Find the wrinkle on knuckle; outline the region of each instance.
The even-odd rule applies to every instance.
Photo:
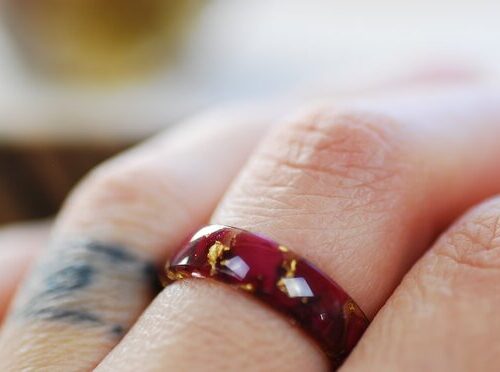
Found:
[[[86,199],[89,204],[104,207],[108,205],[116,204],[125,206],[142,204],[149,201],[154,196],[155,192],[165,188],[165,186],[154,170],[149,167],[145,164],[123,163],[115,165],[113,163],[107,164],[105,163],[92,171],[84,180],[77,191],[76,195],[82,199]]]
[[[369,113],[316,111],[311,114],[297,119],[275,132],[266,140],[248,165],[242,177],[237,180],[226,200],[217,211],[215,220],[264,233],[271,231],[274,237],[286,241],[287,233],[301,231],[304,237],[317,235],[311,234],[311,230],[328,232],[320,235],[329,242],[338,241],[355,233],[357,239],[364,234],[380,236],[381,226],[390,224],[391,211],[400,208],[401,200],[406,197],[415,169],[413,148],[405,148],[405,142],[412,142],[403,125],[383,116]],[[317,248],[325,243],[318,238],[314,243]],[[329,248],[325,245],[320,251],[328,252]],[[311,244],[305,237],[302,244]]]
[[[142,239],[149,237],[153,239],[165,235],[165,220],[168,215],[177,219],[180,224],[187,221],[193,213],[188,207],[188,203],[180,197],[175,184],[175,180],[166,174],[159,175],[157,169],[145,159],[141,162],[116,162],[105,163],[90,172],[70,196],[67,201],[58,222],[58,228],[62,225],[92,233],[96,232],[98,236],[109,233],[115,238],[113,231],[122,236],[119,240],[135,243],[134,235]],[[143,243],[137,242],[138,246],[156,244],[155,240]]]
[[[483,300],[497,297],[496,284],[500,278],[500,244],[498,244],[499,229],[500,203],[497,201],[484,204],[469,213],[439,239],[435,246],[421,259],[405,277],[399,287],[391,297],[385,307],[384,314],[392,319],[398,319],[397,314],[411,314],[413,319],[423,319],[430,320],[438,314],[442,303],[453,303],[457,309],[463,306],[467,306],[471,303],[478,303]]]
[[[445,234],[437,248],[433,253],[439,257],[450,260],[455,264],[468,267],[474,269],[487,269],[500,270],[500,199],[496,199],[485,203],[471,212],[460,221],[449,232]]]
[[[284,127],[273,137],[269,146],[263,146],[258,167],[255,171],[256,178],[267,185],[272,182],[273,191],[286,185],[288,194],[300,196],[304,194],[310,199],[326,197],[333,197],[342,203],[345,210],[354,209],[360,206],[369,208],[384,205],[393,198],[388,196],[402,186],[404,175],[411,164],[409,151],[405,147],[406,138],[403,125],[383,115],[354,111],[342,111],[336,112],[319,110],[295,120]]]
[[[389,300],[390,306],[386,306],[388,315],[396,320],[399,318],[396,314],[411,314],[416,317],[418,315],[427,314],[431,312],[427,305],[432,303],[430,300],[435,292],[445,289],[439,282],[436,276],[427,275],[427,268],[419,267],[418,269],[408,274],[404,279],[402,283],[401,289],[396,290]]]

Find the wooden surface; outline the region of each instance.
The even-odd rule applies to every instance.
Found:
[[[92,167],[127,147],[127,144],[109,143],[111,144],[87,145],[32,145],[14,146],[4,145],[0,146],[0,224],[50,216],[57,211],[69,191]]]

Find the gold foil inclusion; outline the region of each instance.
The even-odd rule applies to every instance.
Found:
[[[255,290],[254,286],[250,283],[245,283],[247,284],[243,284],[238,287],[244,290],[249,292],[253,292]]]
[[[284,279],[287,278],[293,278],[295,275],[297,264],[297,260],[295,259],[291,259],[293,260],[287,261],[288,260],[283,261],[282,267],[285,269],[285,273],[284,277],[281,277],[279,281],[276,284],[279,289],[284,293],[288,294],[288,292],[285,285]]]
[[[352,301],[348,301],[344,306],[345,311],[343,311],[349,313],[354,313],[356,310],[356,306]]]
[[[278,247],[279,251],[284,252],[282,253],[286,253],[290,251],[289,250],[286,246],[280,245]]]
[[[211,276],[215,275],[215,274],[217,270],[216,266],[222,257],[224,253],[225,252],[230,250],[231,249],[227,246],[218,241],[216,241],[209,249],[207,256],[208,262],[211,266],[211,270],[210,274]]]
[[[169,280],[173,281],[186,278],[185,277],[185,275],[180,272],[175,272],[169,269],[167,271],[167,276]]]

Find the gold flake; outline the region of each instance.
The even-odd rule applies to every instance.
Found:
[[[278,247],[279,251],[284,252],[282,253],[286,253],[290,251],[289,250],[286,246],[280,245]]]
[[[346,310],[350,313],[351,313],[355,312],[356,308],[356,307],[352,301],[350,301],[345,304],[345,306]]]
[[[279,290],[288,295],[288,292],[286,288],[285,283],[283,278],[280,278],[280,279],[276,284]]]
[[[218,262],[222,257],[224,253],[225,252],[230,250],[231,249],[218,241],[216,241],[209,249],[207,256],[208,262],[211,266],[211,270],[210,275],[214,275],[216,272],[216,266]]]
[[[167,274],[168,279],[173,280],[175,280],[175,273],[170,270],[169,271],[168,269]]]
[[[253,292],[255,289],[253,285],[254,284],[248,283],[244,284],[243,284],[239,286],[242,289],[249,292]]]
[[[285,276],[287,278],[293,278],[295,274],[297,265],[297,260],[295,259],[290,260],[292,261],[284,261],[283,263],[283,267],[286,271]]]
[[[185,277],[185,275],[183,273],[179,272],[175,272],[169,269],[168,271],[167,269],[167,278],[172,281],[178,280],[180,279],[184,279]]]
[[[295,275],[296,270],[297,266],[297,260],[295,259],[290,260],[292,261],[286,261],[288,260],[283,261],[282,266],[285,270],[285,274],[283,278],[282,276],[279,281],[275,285],[284,293],[288,294],[288,292],[285,285],[284,279],[287,278],[293,278]]]

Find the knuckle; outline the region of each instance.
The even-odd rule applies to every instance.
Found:
[[[146,167],[134,164],[124,163],[107,162],[97,167],[88,174],[76,190],[72,197],[77,201],[83,201],[89,206],[93,206],[101,208],[111,205],[117,204],[127,206],[133,205],[143,201],[149,197],[147,190],[151,190],[157,187],[158,179],[152,177],[151,170]]]
[[[177,218],[180,223],[187,221],[189,216],[183,200],[177,195],[174,180],[163,172],[160,177],[154,162],[149,162],[147,158],[135,160],[127,158],[122,159],[118,158],[104,163],[93,170],[85,177],[69,197],[59,219],[59,227],[63,226],[70,229],[111,238],[122,240],[127,239],[142,247],[142,243],[136,241],[139,237],[144,238],[145,234],[152,237],[163,236],[164,222],[167,215]]]
[[[273,166],[261,178],[270,179],[270,174],[286,174],[283,180],[296,189],[303,191],[305,186],[315,194],[325,190],[324,185],[334,186],[337,193],[342,197],[367,203],[378,200],[389,191],[393,191],[404,177],[401,177],[411,165],[411,153],[410,146],[404,146],[409,139],[402,124],[386,116],[376,113],[359,111],[314,109],[282,127],[272,141],[272,146],[264,146],[263,157],[272,161]],[[280,179],[274,175],[273,179]]]
[[[376,226],[381,216],[391,210],[399,209],[400,200],[405,197],[408,186],[413,180],[408,174],[417,168],[414,160],[417,153],[410,145],[412,139],[404,124],[375,112],[364,112],[357,110],[329,110],[322,108],[313,108],[287,122],[268,137],[249,164],[243,177],[239,178],[228,199],[218,211],[218,216],[222,215],[233,224],[264,230],[272,223],[274,227],[273,233],[281,229],[316,229],[320,226],[331,229],[332,219],[349,229],[360,227],[367,229]],[[366,218],[358,218],[367,211]],[[252,216],[252,221],[248,223],[248,216]]]
[[[445,235],[437,246],[434,253],[437,256],[451,260],[455,264],[471,268],[482,269],[500,269],[500,198],[496,197],[481,204],[466,215],[454,226]]]
[[[492,306],[493,301],[499,300],[496,282],[500,281],[500,198],[495,198],[480,205],[468,213],[440,238],[434,247],[412,268],[391,298],[385,312],[392,319],[398,319],[398,314],[406,313],[419,314],[423,316],[429,316],[430,312],[451,306],[455,309],[468,309],[471,305],[485,309]]]
[[[397,156],[402,152],[400,135],[402,126],[389,118],[381,115],[354,111],[343,111],[335,112],[320,110],[308,114],[292,123],[286,130],[283,137],[285,141],[283,148],[287,151],[282,156],[282,160],[290,166],[318,172],[336,175],[342,175],[346,178],[351,178],[358,181],[367,182],[375,178],[383,178],[394,169]]]

